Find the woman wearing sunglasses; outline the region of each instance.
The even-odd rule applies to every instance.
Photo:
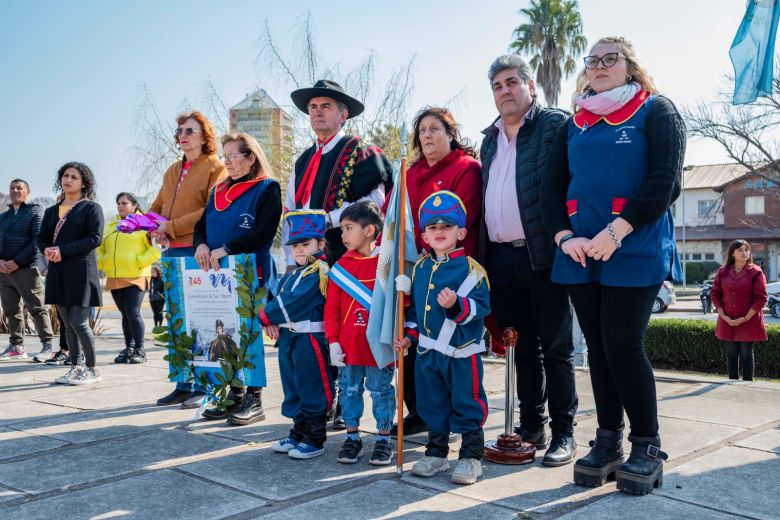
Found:
[[[171,257],[194,256],[193,239],[194,227],[203,214],[209,194],[214,185],[226,178],[226,169],[217,156],[217,139],[215,129],[209,120],[200,112],[194,111],[177,116],[177,126],[174,138],[183,153],[183,157],[170,166],[164,175],[161,188],[149,210],[164,217],[168,220],[151,234],[153,240],[164,248],[162,257]],[[183,408],[197,408],[205,394],[205,390],[192,383],[177,383],[175,390],[156,402],[161,406],[181,403]]]
[[[543,185],[542,209],[545,222],[558,247],[551,277],[554,282],[566,284],[587,343],[591,377],[599,424],[591,452],[574,463],[574,481],[584,486],[598,486],[614,476],[621,491],[643,495],[662,485],[665,454],[661,450],[653,370],[644,349],[643,338],[654,299],[663,281],[682,278],[670,206],[680,193],[680,180],[685,148],[685,126],[672,101],[662,96],[637,59],[632,44],[621,36],[600,39],[585,59],[585,68],[578,77],[573,116],[559,129],[550,150],[547,176]],[[627,461],[622,448],[624,410],[629,419],[632,448]]]

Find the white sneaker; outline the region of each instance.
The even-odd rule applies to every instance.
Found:
[[[450,466],[447,458],[426,456],[421,460],[416,462],[412,468],[412,474],[421,477],[430,477],[440,472],[449,470]]]
[[[103,379],[95,368],[83,368],[77,376],[69,381],[69,384],[78,386],[83,385],[87,385],[99,383]]]
[[[82,367],[73,365],[63,376],[57,377],[54,381],[55,383],[68,385],[71,384],[71,381],[76,379],[80,374],[83,369]]]
[[[23,346],[9,345],[0,355],[0,361],[11,361],[24,360],[29,358]]]
[[[39,363],[44,363],[54,358],[55,355],[53,351],[51,343],[44,343],[42,349],[38,354],[34,356],[33,361]]]
[[[482,475],[482,468],[480,460],[469,458],[464,459],[460,459],[451,477],[453,483],[466,485],[475,483]]]

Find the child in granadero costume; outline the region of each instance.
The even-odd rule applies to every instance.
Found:
[[[333,401],[334,387],[327,362],[329,354],[324,333],[323,315],[328,279],[328,270],[323,249],[326,226],[326,213],[320,210],[291,211],[284,215],[290,230],[288,243],[298,266],[282,278],[276,295],[258,315],[265,331],[271,339],[278,339],[279,362],[284,398],[281,410],[284,416],[293,419],[294,425],[288,437],[273,443],[272,450],[295,459],[308,459],[324,454],[326,415]]]
[[[415,373],[418,411],[429,427],[429,435],[424,458],[413,465],[412,474],[427,478],[450,468],[448,438],[450,432],[462,434],[462,442],[458,463],[451,477],[453,483],[473,485],[482,474],[481,460],[484,450],[484,433],[482,427],[488,415],[487,400],[482,384],[483,370],[480,353],[486,351],[483,339],[485,318],[490,312],[488,281],[484,269],[456,246],[465,236],[466,211],[463,202],[451,191],[438,191],[429,196],[420,207],[419,218],[423,239],[432,249],[417,261],[411,279],[403,274],[396,278],[397,289],[411,295],[411,304],[406,314],[406,337],[394,339],[396,349],[401,350],[414,346],[418,349]]]

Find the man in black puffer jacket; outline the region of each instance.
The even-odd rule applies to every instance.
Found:
[[[550,281],[554,245],[542,220],[539,198],[550,144],[556,131],[568,115],[564,110],[540,107],[536,102],[535,87],[528,64],[517,55],[506,55],[495,59],[488,73],[499,117],[486,129],[480,152],[482,163],[484,223],[481,235],[481,255],[491,283],[492,307],[500,328],[515,327],[520,337],[516,348],[517,392],[520,403],[520,425],[516,432],[539,449],[548,448],[543,460],[543,465],[558,466],[571,462],[577,449],[573,436],[573,423],[577,405],[573,362],[572,317],[565,288]],[[548,401],[552,439],[548,446],[545,410]]]
[[[35,361],[45,362],[53,357],[51,342],[53,334],[49,316],[44,304],[44,289],[38,266],[40,254],[37,248],[37,237],[42,223],[43,209],[38,203],[28,204],[30,192],[28,182],[15,178],[10,184],[9,195],[11,202],[7,211],[0,216],[0,299],[10,332],[10,344],[0,355],[0,361],[9,361],[27,359],[24,343],[24,322],[20,302],[24,301],[25,306],[33,318],[37,332],[43,345],[42,351],[35,357]]]

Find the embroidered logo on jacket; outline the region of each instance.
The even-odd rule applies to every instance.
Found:
[[[617,134],[617,138],[614,144],[631,144],[632,142],[629,130],[635,130],[635,126],[623,126],[615,130]]]

